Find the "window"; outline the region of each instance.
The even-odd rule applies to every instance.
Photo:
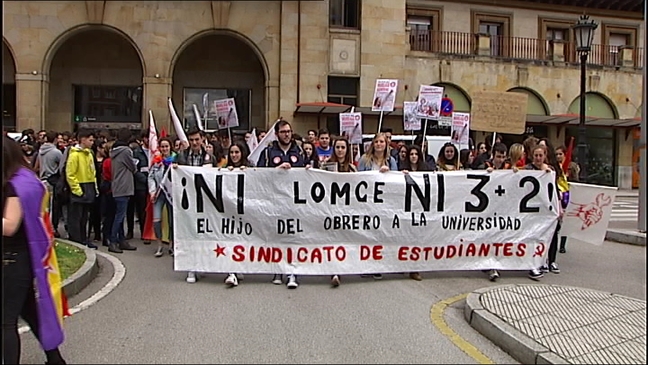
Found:
[[[574,62],[576,56],[573,44],[571,43],[572,33],[571,27],[573,26],[575,20],[540,18],[539,19],[538,38],[545,44],[539,47],[539,51],[544,53],[541,58],[551,60],[553,59],[554,41],[560,41],[564,42],[563,54],[566,62]]]
[[[328,76],[328,102],[353,106],[358,106],[358,100],[359,78],[345,77],[338,77]],[[339,134],[339,117],[337,116],[327,118],[327,129],[334,134]]]
[[[603,24],[602,29],[602,43],[603,43],[600,57],[603,64],[608,65],[618,65],[621,61],[621,51],[618,47],[625,46],[636,47],[637,45],[638,26],[627,26]],[[640,67],[637,56],[637,52],[634,52],[634,62],[636,66]],[[592,52],[595,60],[597,50],[593,48]]]
[[[360,0],[330,0],[330,7],[329,11],[330,25],[332,27],[336,27],[356,29],[360,29]]]
[[[438,32],[440,28],[440,9],[431,9],[407,8],[407,25],[409,28],[410,33],[409,35],[410,49],[414,51],[437,51],[439,47],[437,47],[438,39],[440,38]]]
[[[473,24],[472,28],[474,33],[481,34],[485,34],[490,36],[490,40],[491,56],[509,56],[508,48],[510,33],[511,15],[477,12],[472,11],[472,20]]]
[[[142,108],[141,99],[142,87],[132,86],[98,86],[74,85],[74,120],[77,122],[82,121],[93,122],[116,123],[141,123],[141,118]],[[93,97],[98,94],[104,96],[99,98]]]

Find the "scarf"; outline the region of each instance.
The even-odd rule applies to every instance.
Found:
[[[10,180],[18,196],[23,212],[23,222],[25,229],[33,268],[38,324],[39,342],[44,350],[53,350],[62,344],[64,337],[62,326],[62,321],[64,302],[57,262],[53,244],[53,239],[49,237],[42,215],[42,209],[45,196],[45,187],[33,172],[25,168],[20,168]]]

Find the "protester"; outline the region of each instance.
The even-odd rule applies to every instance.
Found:
[[[131,137],[131,132],[127,129],[123,128],[118,133],[117,141],[110,152],[111,164],[111,190],[115,205],[115,218],[112,226],[111,237],[109,241],[109,248],[111,252],[120,253],[124,250],[134,251],[138,248],[129,244],[124,234],[124,221],[126,217],[128,204],[129,199],[134,195],[135,189],[134,174],[137,170],[137,161],[133,156],[133,152],[128,143]]]
[[[20,146],[9,138],[5,138],[3,145],[3,258],[2,279],[3,335],[2,358],[3,364],[20,364],[21,341],[18,329],[18,319],[22,318],[29,326],[45,352],[47,360],[46,364],[66,364],[58,348],[65,341],[61,322],[47,278],[48,272],[43,261],[50,249],[51,242],[42,221],[41,211],[46,190],[43,184],[31,170],[31,166],[23,160]]]
[[[164,190],[163,186],[165,177],[167,176],[169,166],[174,162],[176,155],[171,149],[172,143],[170,139],[166,138],[161,138],[158,143],[159,149],[159,154],[154,156],[152,165],[147,177],[149,198],[153,207],[153,226],[158,245],[154,257],[162,257],[164,253],[162,238],[162,218],[163,208],[166,207],[168,215],[170,243],[169,250],[169,254],[173,256],[173,208],[168,196],[171,192]]]

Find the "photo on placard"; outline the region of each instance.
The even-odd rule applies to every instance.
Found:
[[[324,170],[332,172],[336,172],[339,170],[337,169],[338,165],[337,162],[322,162],[324,163],[320,163],[320,167],[323,171]]]

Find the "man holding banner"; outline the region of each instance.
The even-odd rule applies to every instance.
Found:
[[[288,170],[293,167],[306,167],[304,151],[296,143],[293,139],[293,131],[290,123],[284,120],[279,120],[274,126],[274,131],[278,138],[277,140],[272,142],[261,154],[256,167],[274,167],[279,169]],[[298,283],[294,274],[289,274],[286,285],[290,289],[298,288]],[[272,284],[279,285],[283,282],[283,278],[281,274],[275,274],[272,281]]]

